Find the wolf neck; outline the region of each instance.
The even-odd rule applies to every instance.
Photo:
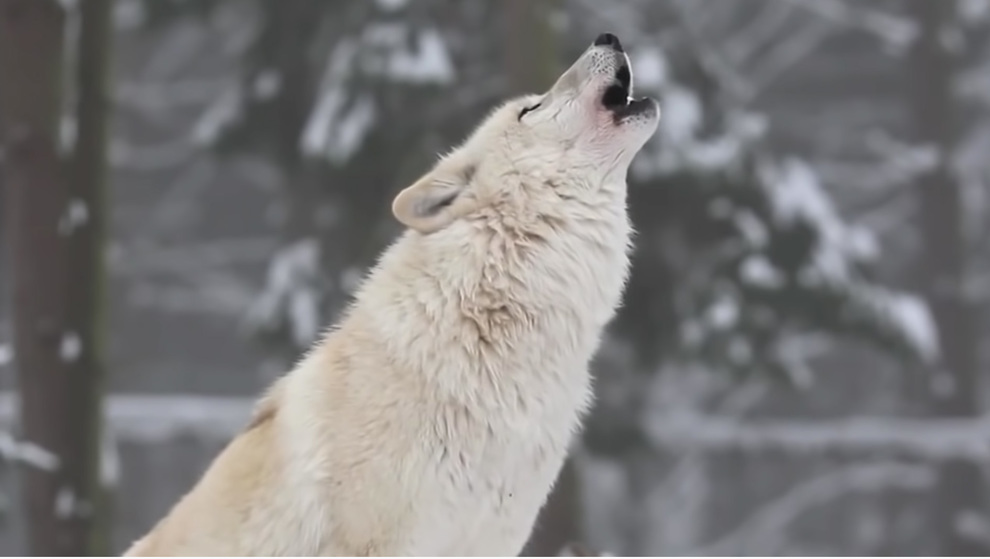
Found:
[[[597,348],[600,332],[619,303],[628,268],[627,250],[630,232],[622,195],[614,194],[593,196],[562,211],[541,212],[538,207],[511,214],[499,207],[474,219],[458,221],[445,230],[426,237],[409,231],[388,250],[355,299],[351,318],[367,325],[386,353],[392,356],[412,373],[434,377],[441,390],[460,390],[474,382],[511,382],[513,375],[552,377],[567,374],[584,374],[588,360]]]

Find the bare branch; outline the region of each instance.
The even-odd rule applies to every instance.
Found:
[[[204,78],[202,79],[189,79],[169,82],[131,81],[122,81],[116,84],[114,93],[115,101],[124,107],[147,112],[160,112],[207,104],[232,85],[231,79]]]
[[[869,7],[870,3],[864,2],[847,2],[843,0],[781,0],[809,11],[828,21],[848,27],[857,28],[870,33],[883,41],[888,45],[902,51],[916,38],[919,32],[916,25],[906,18]]]
[[[849,492],[881,491],[891,489],[918,491],[928,489],[935,481],[934,473],[927,467],[907,465],[895,462],[881,462],[871,464],[850,466],[833,471],[796,486],[749,517],[739,528],[710,545],[689,554],[694,556],[707,555],[717,556],[726,555],[769,555],[778,554],[788,525],[812,508],[826,503]]]

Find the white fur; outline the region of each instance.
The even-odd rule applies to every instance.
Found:
[[[602,331],[618,306],[627,273],[631,230],[626,211],[625,173],[631,160],[656,128],[657,107],[619,123],[601,104],[601,96],[625,58],[592,46],[546,95],[514,99],[493,112],[464,145],[444,157],[431,172],[396,198],[395,215],[411,227],[386,251],[362,285],[344,318],[263,400],[254,426],[232,442],[193,490],[129,554],[257,555],[517,555],[526,541],[592,398],[588,366]],[[542,105],[519,119],[520,109],[538,103]]]

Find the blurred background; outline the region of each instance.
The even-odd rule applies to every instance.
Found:
[[[662,126],[629,171],[629,207],[638,231],[631,282],[594,364],[598,400],[525,553],[555,555],[571,542],[622,555],[985,555],[990,553],[990,518],[985,495],[990,449],[990,420],[985,414],[990,262],[990,0],[334,0],[0,0],[0,187],[3,301],[0,316],[0,553],[66,555],[119,553],[166,512],[245,422],[253,399],[333,321],[370,264],[399,230],[389,211],[390,200],[509,94],[543,90],[603,30],[618,34],[632,59],[636,91],[662,100]]]

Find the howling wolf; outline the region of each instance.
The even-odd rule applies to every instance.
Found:
[[[628,272],[631,228],[626,209],[626,175],[631,161],[658,126],[659,106],[653,99],[631,99],[633,72],[618,38],[608,33],[600,35],[547,93],[511,99],[493,111],[470,137],[393,200],[392,213],[408,229],[387,249],[361,285],[345,314],[289,373],[275,382],[258,404],[250,425],[218,456],[195,487],[154,528],[127,551],[127,555],[341,555],[514,556],[519,553],[563,463],[570,442],[592,400],[588,365],[619,303]]]

